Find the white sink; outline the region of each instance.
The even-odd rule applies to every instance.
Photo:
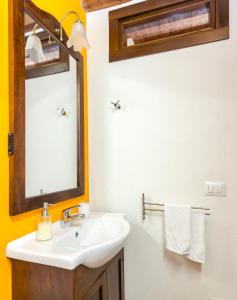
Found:
[[[123,248],[126,239],[130,231],[130,226],[123,214],[105,213],[92,213],[89,217],[80,222],[77,226],[73,226],[65,228],[60,228],[59,222],[54,223],[53,227],[54,235],[52,240],[48,241],[37,241],[35,237],[35,232],[29,234],[8,243],[6,250],[7,257],[25,261],[43,264],[72,270],[81,264],[90,268],[96,268],[101,266],[110,260]]]

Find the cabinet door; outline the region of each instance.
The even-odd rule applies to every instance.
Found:
[[[106,300],[108,299],[107,292],[107,282],[106,273],[105,271],[93,285],[88,292],[83,298],[82,300]],[[80,300],[79,298],[78,300]]]
[[[121,251],[121,253],[114,258],[110,264],[107,269],[107,282],[108,296],[108,300],[123,300],[125,299],[124,292],[124,258],[123,251]]]

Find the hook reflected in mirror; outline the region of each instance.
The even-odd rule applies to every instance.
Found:
[[[57,108],[57,111],[60,117],[64,117],[68,116],[68,112],[63,108]]]

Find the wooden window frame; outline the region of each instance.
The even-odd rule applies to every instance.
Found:
[[[153,0],[148,0],[144,2],[128,6],[115,10],[109,12],[109,61],[112,62],[125,59],[163,52],[213,42],[223,40],[229,38],[229,0],[165,0],[161,1]],[[147,19],[151,18],[151,16],[172,13],[181,9],[185,9],[208,3],[210,4],[210,15],[211,13],[210,27],[203,29],[186,33],[179,34],[146,42],[128,47],[123,45],[123,38],[124,26],[130,23],[140,22],[142,18]]]
[[[74,198],[84,194],[85,179],[84,168],[84,93],[83,56],[79,53],[67,48],[66,43],[61,41],[59,35],[54,31],[60,27],[60,25],[56,18],[36,6],[29,0],[9,0],[9,41],[10,45],[9,50],[9,58],[10,76],[9,80],[10,106],[10,121],[9,125],[11,136],[14,136],[9,145],[9,160],[10,172],[9,196],[10,200],[9,205],[9,209],[10,215],[15,215],[36,209],[42,207],[43,202],[55,203]],[[24,11],[30,12],[43,28],[56,40],[66,53],[74,58],[77,64],[77,74],[78,78],[77,121],[77,187],[44,195],[27,198],[25,194],[25,81],[26,77],[25,70],[25,47],[24,24]],[[63,40],[66,41],[68,37],[63,29]]]

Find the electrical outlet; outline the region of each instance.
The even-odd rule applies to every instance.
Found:
[[[225,197],[226,195],[226,184],[223,182],[205,182],[206,188],[206,196],[210,196]]]

